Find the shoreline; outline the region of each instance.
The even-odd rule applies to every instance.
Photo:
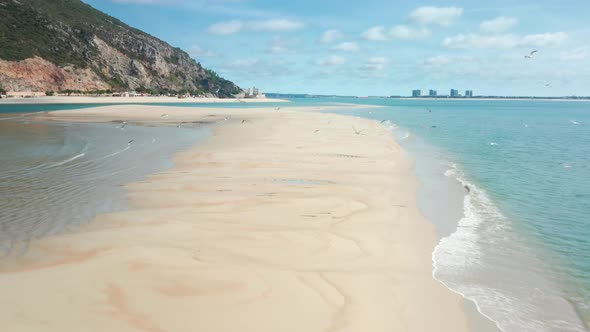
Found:
[[[403,97],[399,98],[387,98],[395,100],[397,99],[402,100],[412,100],[429,101],[427,100],[436,101],[491,101],[538,101],[561,102],[590,102],[590,99],[568,98],[513,98],[438,98],[434,97],[430,98],[416,97]]]
[[[214,118],[224,123],[213,127],[213,133],[207,141],[174,157],[174,169],[150,175],[147,180],[127,185],[129,199],[135,208],[126,212],[103,215],[79,231],[41,240],[31,246],[31,255],[8,263],[0,262],[0,289],[19,306],[29,302],[15,292],[16,285],[27,287],[50,301],[57,294],[40,288],[38,279],[47,280],[80,304],[73,311],[95,326],[159,328],[192,318],[210,330],[225,331],[248,326],[247,330],[322,330],[328,326],[352,329],[388,330],[397,329],[468,331],[468,322],[462,307],[463,299],[432,279],[431,253],[437,241],[434,229],[419,213],[416,202],[417,181],[412,174],[412,162],[387,131],[375,121],[330,114],[252,109],[198,109],[198,119],[189,109],[173,112],[168,108],[144,106],[124,106],[125,111],[107,107],[93,113],[91,109],[50,113],[48,117],[68,121],[118,121],[123,119],[151,124],[158,122],[201,121]],[[155,303],[165,303],[175,306],[201,308],[187,317],[168,308],[160,308],[154,316]],[[98,271],[89,280],[73,277],[74,287],[55,277],[63,273],[89,276],[88,271]],[[75,323],[52,316],[50,324],[56,331],[76,327]],[[113,306],[124,312],[106,317],[96,316],[96,310],[109,310]],[[107,298],[107,303],[93,304],[85,302],[84,294]],[[236,326],[219,316],[221,312],[237,318]],[[350,127],[354,125],[366,130],[366,134],[356,136]],[[233,306],[244,301],[248,303],[243,314]],[[7,326],[21,327],[22,321],[7,320]],[[43,306],[35,303],[30,310],[38,314]],[[165,121],[160,118],[163,111],[171,114]],[[2,309],[6,315],[14,310],[13,306]],[[265,316],[282,317],[278,322]],[[24,272],[26,280],[18,279]]]
[[[162,97],[143,97],[139,96],[131,97],[111,97],[79,96],[42,96],[31,98],[14,98],[0,99],[0,106],[5,105],[45,104],[139,104],[162,103],[170,104],[187,103],[251,103],[287,103],[290,101],[283,99],[262,98],[258,99],[232,98],[190,98]]]
[[[465,170],[453,155],[441,150],[443,145],[425,144],[423,137],[429,136],[414,127],[405,128],[391,125],[400,145],[417,158],[417,177],[426,189],[427,209],[421,211],[429,221],[434,222],[437,228],[442,224],[441,240],[433,254],[433,262],[440,269],[433,271],[433,276],[444,284],[452,291],[462,295],[466,300],[466,305],[479,314],[472,317],[490,317],[489,322],[494,321],[498,327],[490,326],[494,331],[514,329],[520,322],[529,327],[538,321],[537,329],[546,324],[548,330],[557,328],[548,317],[546,311],[551,312],[553,321],[563,319],[579,330],[584,327],[584,315],[580,313],[580,307],[584,308],[584,299],[568,300],[569,291],[576,292],[575,280],[556,278],[554,267],[560,262],[551,259],[552,265],[536,258],[540,257],[551,258],[551,253],[547,253],[545,248],[538,243],[528,242],[524,238],[505,244],[501,240],[517,236],[507,232],[495,235],[493,226],[485,228],[486,223],[510,226],[495,201],[489,199],[485,188],[466,177],[470,169]],[[453,217],[453,228],[447,226],[448,213],[442,210],[428,213],[428,208],[432,209],[432,197],[445,197],[446,210],[455,201],[460,202],[461,218]],[[533,304],[526,293],[520,292],[519,284],[524,282],[532,289],[547,289],[544,300]],[[496,300],[495,294],[501,294],[510,300],[514,305],[511,312],[521,320],[511,320],[512,316],[504,315]],[[512,260],[504,262],[495,253],[498,247],[507,248],[511,253]],[[525,248],[536,255],[519,252],[517,248]],[[486,239],[497,244],[496,248],[486,245]],[[527,273],[518,271],[533,271],[538,274],[531,278]],[[407,119],[400,117],[400,123],[408,125]],[[393,113],[391,118],[379,117],[394,121]],[[424,174],[424,169],[428,169],[430,173]],[[464,186],[469,186],[466,195]],[[509,243],[518,243],[513,248]],[[527,305],[530,311],[522,310]],[[456,214],[459,209],[455,210],[450,214]],[[468,272],[462,274],[463,268]],[[366,116],[362,112],[358,112],[362,116]],[[419,198],[419,202],[425,198]]]

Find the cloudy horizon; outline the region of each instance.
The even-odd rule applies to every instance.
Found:
[[[206,67],[243,87],[256,86],[267,92],[354,95],[409,95],[412,89],[436,89],[441,94],[448,94],[449,89],[474,90],[476,95],[524,95],[545,96],[590,95],[586,83],[590,77],[590,44],[588,30],[583,13],[590,8],[590,4],[580,1],[565,1],[559,5],[546,1],[496,2],[493,6],[464,1],[452,2],[434,1],[420,6],[405,2],[394,3],[374,0],[351,4],[327,0],[321,3],[305,0],[295,3],[278,3],[268,0],[84,0],[90,5],[185,50]],[[538,50],[533,59],[523,58],[533,50]]]

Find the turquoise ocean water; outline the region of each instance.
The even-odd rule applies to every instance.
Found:
[[[443,177],[468,187],[461,196],[463,212],[451,231],[441,231],[442,238],[433,255],[434,277],[456,292],[475,302],[481,312],[505,331],[587,331],[590,312],[590,102],[519,101],[413,100],[379,99],[350,99],[338,101],[383,105],[384,108],[345,112],[350,114],[386,122],[400,143],[416,157],[417,169],[429,168]],[[445,195],[445,189],[438,188],[439,197],[430,197],[430,201],[455,206],[456,195]],[[434,181],[427,179],[422,186],[427,187]],[[456,192],[456,188],[448,187],[447,192]],[[440,178],[437,185],[446,185]]]
[[[433,253],[433,276],[452,290],[475,302],[479,310],[505,331],[587,331],[590,314],[590,102],[425,100],[326,98],[322,99],[295,99],[289,104],[264,104],[269,107],[307,106],[316,109],[334,103],[358,103],[385,107],[336,111],[384,122],[401,145],[416,158],[416,172],[422,183],[420,199],[423,212],[438,228],[441,240]],[[0,106],[0,135],[6,136],[10,133],[21,140],[1,140],[3,170],[15,170],[26,178],[28,169],[40,165],[43,171],[54,175],[57,183],[72,176],[53,166],[65,161],[69,170],[84,171],[88,162],[127,148],[129,133],[106,125],[83,126],[70,124],[50,124],[50,129],[38,130],[21,117],[22,113],[65,108],[61,106]],[[136,145],[126,160],[106,158],[114,171],[122,171],[139,158],[164,152],[148,149],[158,128],[132,128],[144,146]],[[158,137],[169,137],[168,143],[178,142],[177,148],[188,145],[180,131],[160,132]],[[180,104],[185,107],[253,107],[261,105],[230,103],[205,105]],[[109,136],[106,151],[98,150],[96,142]],[[104,174],[91,172],[80,175],[82,180]],[[128,177],[122,176],[108,186],[123,182]],[[4,179],[0,194],[5,196],[6,184]],[[92,159],[87,157],[90,150],[97,151]],[[30,154],[17,153],[24,146]],[[72,191],[71,187],[64,186],[63,193]],[[84,157],[68,160],[83,153]],[[88,214],[96,213],[96,206]],[[30,205],[23,205],[16,212]]]

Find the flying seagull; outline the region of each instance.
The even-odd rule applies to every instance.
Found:
[[[358,130],[353,126],[352,125],[353,131],[354,129],[356,135],[361,135],[363,131],[364,130]]]
[[[535,56],[533,55],[538,52],[538,50],[534,50],[532,51],[531,51],[529,55],[525,55],[524,58],[527,59],[531,59]]]
[[[388,120],[386,120],[385,119],[381,121],[380,124],[382,124]]]

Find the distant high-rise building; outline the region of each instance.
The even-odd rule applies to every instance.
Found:
[[[433,89],[429,90],[429,96],[432,97],[436,97],[437,95],[437,91],[435,90],[431,90]]]
[[[422,91],[418,89],[416,90],[412,90],[412,96],[415,97],[420,97],[422,95]]]
[[[454,89],[451,89],[450,92],[450,96],[453,97],[458,97],[459,95],[459,94],[458,90]]]
[[[470,98],[474,97],[473,96],[473,91],[471,90],[466,90],[465,93],[465,97]]]

